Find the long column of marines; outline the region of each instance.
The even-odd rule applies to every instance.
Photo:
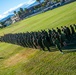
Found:
[[[0,37],[0,41],[3,42],[5,42],[19,45],[24,47],[33,48],[40,49],[44,51],[45,51],[46,48],[48,51],[52,51],[51,50],[52,45],[54,48],[54,46],[58,48],[60,51],[60,52],[64,53],[62,51],[62,47],[65,46],[67,46],[68,43],[72,42],[72,40],[76,40],[76,33],[75,32],[76,28],[76,24],[72,24],[74,25],[70,25],[69,27],[65,26],[61,26],[61,28],[56,27],[58,28],[56,30],[52,28],[53,29],[48,29],[48,31],[43,30],[36,32],[32,32],[20,33],[10,34],[12,33],[8,34],[4,34],[6,35]]]

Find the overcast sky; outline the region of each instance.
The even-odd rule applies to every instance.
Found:
[[[20,7],[25,4],[31,4],[37,0],[0,0],[0,19],[1,19],[7,16],[9,13],[10,12],[13,10],[14,10],[19,7]]]

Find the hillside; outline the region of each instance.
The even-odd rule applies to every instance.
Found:
[[[76,49],[74,49],[64,50],[64,54],[63,55],[56,49],[52,49],[52,52],[45,51],[45,52],[41,50],[28,48],[24,48],[20,46],[15,45],[8,43],[0,42],[0,75],[75,75],[76,73]],[[16,23],[9,26],[3,29],[0,29],[0,36],[5,34],[12,33],[17,33],[29,31],[29,32],[32,31],[37,31],[43,29],[47,30],[49,27],[49,29],[58,27],[66,25],[69,26],[71,24],[76,24],[76,2],[75,2],[68,4],[64,6],[62,6],[53,10],[48,11],[46,12],[32,17]]]

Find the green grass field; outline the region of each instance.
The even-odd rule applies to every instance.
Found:
[[[23,47],[11,44],[5,43],[0,42],[0,75],[76,75],[76,49],[66,50],[64,50],[64,54],[62,55],[57,49],[53,49],[52,52],[45,51],[45,52],[41,50],[41,51],[37,49],[38,50],[29,48],[23,48]],[[39,14],[30,18],[24,20],[11,25],[3,29],[0,29],[0,36],[5,34],[12,33],[16,33],[30,31],[28,32],[33,31],[37,31],[43,29],[47,30],[49,27],[49,29],[58,27],[66,25],[69,26],[71,24],[76,24],[76,2],[74,2],[69,4],[68,4],[64,6],[62,6],[58,8],[51,10],[41,14]]]

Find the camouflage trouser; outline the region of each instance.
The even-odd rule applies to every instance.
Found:
[[[56,46],[60,51],[61,52],[62,52],[61,47],[60,45],[56,45]]]

